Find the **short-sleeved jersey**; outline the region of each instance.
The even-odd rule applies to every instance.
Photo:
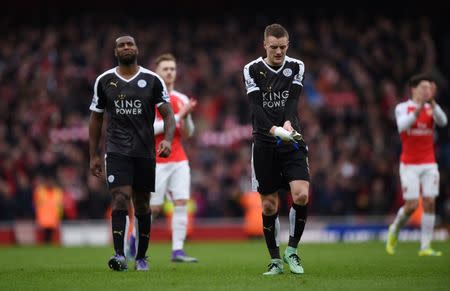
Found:
[[[409,129],[400,132],[400,136],[402,145],[402,151],[400,159],[403,164],[421,164],[436,163],[435,156],[433,136],[434,136],[434,126],[433,111],[430,104],[425,103],[423,108],[421,110],[417,119]],[[397,105],[395,109],[395,114],[397,119],[409,114],[413,114],[417,107],[417,104],[410,100]]]
[[[182,144],[180,128],[180,123],[177,123],[175,132],[174,137],[172,143],[172,150],[170,156],[166,158],[161,157],[157,156],[155,161],[158,163],[164,163],[186,161],[187,157]],[[173,90],[170,95],[170,101],[174,114],[177,114],[180,110],[185,104],[189,103],[189,98],[185,95],[177,91]],[[155,136],[157,146],[164,138],[164,133],[159,134]],[[157,111],[156,116],[156,121],[162,121],[163,119],[161,115]]]
[[[155,158],[155,144],[153,124],[155,117],[155,105],[159,105],[163,103],[169,102],[169,97],[164,83],[158,75],[151,71],[141,67],[135,76],[127,80],[119,75],[116,67],[105,72],[98,77],[95,82],[93,99],[90,106],[90,110],[101,113],[106,110],[108,117],[106,152],[117,153],[128,156],[137,157],[151,157]]]
[[[290,120],[293,127],[296,131],[300,132],[297,108],[298,94],[293,94],[293,86],[298,85],[303,87],[302,83],[305,67],[302,61],[286,56],[283,65],[276,70],[269,66],[261,57],[247,64],[244,68],[243,73],[247,94],[258,91],[260,100],[256,100],[259,106],[261,106],[267,117],[274,126],[282,126],[286,120]],[[253,129],[253,135],[256,142],[260,141],[267,144],[276,144],[275,138],[270,134],[268,130],[258,123],[254,116],[252,117]]]

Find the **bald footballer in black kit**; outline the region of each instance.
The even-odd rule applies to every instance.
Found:
[[[150,237],[151,221],[151,211],[149,206],[150,194],[155,189],[155,143],[153,125],[155,117],[155,104],[163,117],[165,137],[159,144],[156,152],[163,157],[170,155],[172,141],[175,129],[175,121],[167,90],[163,81],[158,75],[149,70],[137,65],[138,49],[134,38],[130,36],[123,36],[116,39],[114,51],[118,61],[118,66],[103,73],[95,80],[93,100],[90,106],[91,114],[89,129],[90,168],[93,175],[106,178],[109,191],[112,196],[112,232],[115,254],[108,262],[109,267],[116,271],[125,271],[128,267],[124,251],[124,243],[127,233],[126,228],[128,217],[128,209],[131,198],[135,211],[138,242],[135,265],[135,269],[139,271],[148,271],[148,264],[146,254]],[[98,153],[104,112],[108,112],[105,164],[105,173],[101,172],[103,162]]]

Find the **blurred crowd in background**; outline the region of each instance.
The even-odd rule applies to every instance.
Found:
[[[130,34],[135,37],[140,52],[139,64],[152,70],[155,57],[162,53],[171,52],[178,58],[178,78],[176,89],[200,101],[193,115],[196,126],[195,136],[185,143],[192,174],[192,198],[196,205],[196,217],[232,217],[243,216],[239,197],[251,189],[251,117],[242,79],[242,70],[245,64],[263,54],[263,29],[273,21],[263,16],[250,19],[234,16],[201,19],[129,18],[115,22],[103,15],[87,14],[80,17],[68,17],[58,21],[41,23],[21,23],[14,17],[1,17],[0,50],[0,220],[29,219],[34,218],[33,191],[39,184],[54,184],[63,190],[64,220],[106,218],[110,200],[105,182],[90,175],[88,148],[88,121],[95,77],[117,64],[113,54],[114,41],[119,35]],[[310,215],[384,215],[394,213],[402,201],[398,172],[398,164],[401,147],[394,116],[394,106],[409,97],[406,82],[411,75],[421,72],[433,72],[440,88],[437,100],[449,115],[448,81],[450,42],[445,40],[448,35],[437,33],[432,18],[359,17],[285,17],[278,20],[290,33],[289,56],[302,59],[306,67],[303,94],[298,108],[303,134],[310,150],[311,190]],[[450,137],[448,128],[436,130],[436,152],[441,174],[441,192],[436,204],[439,221],[450,223]],[[287,206],[282,206],[281,215],[287,214]]]

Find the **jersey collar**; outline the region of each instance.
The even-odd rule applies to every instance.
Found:
[[[286,62],[286,55],[282,65],[278,70],[275,70],[268,65],[261,56],[260,58],[259,58],[267,68],[271,71],[275,73],[279,73],[283,68]]]
[[[139,68],[135,75],[129,79],[126,79],[119,75],[117,71],[118,67],[115,67],[114,72],[117,77],[124,81],[128,83],[129,82],[130,82],[136,78],[141,72],[142,71],[142,67],[140,65]]]

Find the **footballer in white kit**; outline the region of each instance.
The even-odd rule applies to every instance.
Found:
[[[435,157],[434,144],[434,130],[435,124],[442,127],[447,125],[447,116],[434,99],[436,86],[432,78],[426,75],[422,74],[413,76],[409,82],[411,89],[412,96],[410,100],[398,104],[395,109],[396,121],[402,144],[402,149],[399,172],[403,195],[405,203],[398,211],[396,218],[389,228],[388,238],[386,242],[386,251],[390,254],[395,254],[395,248],[399,231],[406,223],[418,205],[419,195],[422,195],[424,211],[421,223],[421,246],[419,256],[441,256],[441,252],[433,250],[430,245],[435,221],[435,199],[439,193],[439,172]]]

